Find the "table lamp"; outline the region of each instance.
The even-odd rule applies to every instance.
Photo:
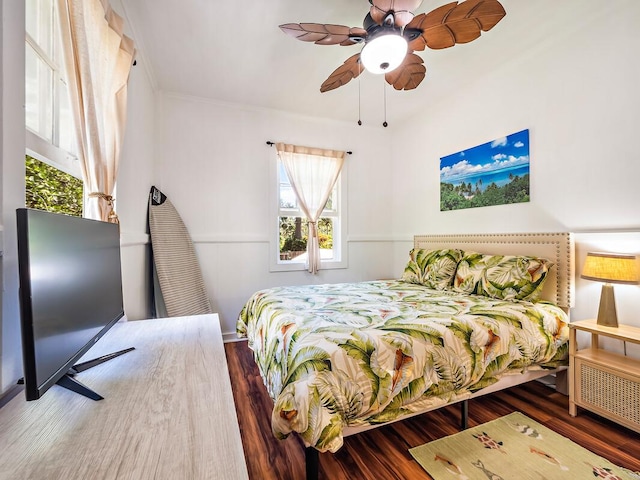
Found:
[[[588,252],[581,276],[583,279],[605,282],[602,289],[597,320],[598,325],[613,327],[617,327],[618,325],[613,286],[610,283],[631,284],[639,284],[639,275],[637,259],[635,255],[608,253],[600,253]]]

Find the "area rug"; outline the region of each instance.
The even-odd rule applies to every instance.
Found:
[[[640,474],[617,466],[520,413],[516,412],[493,421],[468,429],[456,434],[410,449],[410,453],[434,480],[454,479],[459,480],[519,480],[588,479],[599,478],[611,480],[640,480]]]

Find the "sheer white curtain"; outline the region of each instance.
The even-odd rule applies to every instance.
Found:
[[[331,193],[341,171],[345,157],[345,152],[277,143],[276,147],[300,207],[308,220],[309,230],[307,243],[308,265],[309,272],[316,274],[320,267],[320,252],[316,225]]]
[[[64,60],[78,147],[78,155],[81,163],[85,187],[90,192],[88,202],[85,206],[85,217],[118,223],[118,219],[113,206],[113,197],[126,121],[127,84],[135,53],[133,41],[123,34],[123,19],[110,8],[109,0],[56,0],[60,22]]]

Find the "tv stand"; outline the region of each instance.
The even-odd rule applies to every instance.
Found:
[[[96,401],[102,400],[105,397],[103,397],[73,377],[79,373],[136,349],[133,347],[130,348],[107,354],[85,362],[79,363],[70,368],[67,374],[66,374],[57,381],[56,384],[62,387],[89,398]]]
[[[57,385],[84,396],[96,401],[101,400],[105,398],[100,395],[91,389],[74,378],[71,374],[67,373],[56,382]]]
[[[118,322],[91,349],[82,361],[135,345],[132,355],[106,363],[100,367],[82,373],[82,380],[97,390],[110,393],[103,400],[96,402],[62,388],[51,388],[37,401],[26,401],[24,396],[15,396],[0,409],[0,479],[141,479],[248,480],[248,476],[218,316],[210,315]]]

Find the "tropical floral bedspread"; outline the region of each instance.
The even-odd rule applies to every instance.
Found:
[[[412,413],[439,406],[496,382],[500,376],[511,371],[521,372],[529,368],[550,368],[567,363],[568,318],[560,308],[546,302],[507,301],[426,288],[420,285],[393,280],[385,281],[272,288],[255,293],[244,306],[237,323],[237,334],[247,337],[268,392],[274,401],[272,428],[275,435],[282,439],[293,431],[298,432],[306,444],[322,451],[335,451],[341,447],[343,427],[384,423]]]

